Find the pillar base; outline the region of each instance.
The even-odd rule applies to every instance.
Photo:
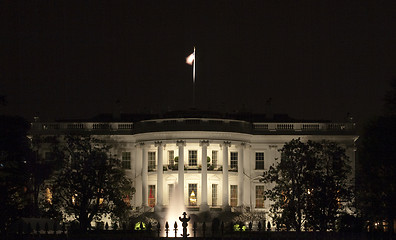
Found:
[[[201,204],[199,207],[199,211],[202,212],[209,211],[210,209],[208,204]]]

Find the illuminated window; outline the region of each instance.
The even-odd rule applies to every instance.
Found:
[[[236,207],[238,202],[238,186],[236,185],[230,185],[230,204],[232,207]]]
[[[154,207],[155,205],[155,185],[149,185],[148,188],[149,186],[148,191],[148,204],[150,207]]]
[[[192,206],[196,206],[197,204],[197,184],[189,184],[189,205]]]
[[[231,152],[230,155],[231,159],[230,157],[230,169],[232,169],[237,170],[238,168],[238,152]]]
[[[264,152],[256,152],[255,168],[256,169],[258,169],[263,170],[264,168]]]
[[[217,198],[218,200],[217,187],[219,185],[215,184],[212,184],[212,206],[217,206]]]
[[[156,153],[154,152],[148,152],[148,170],[151,171],[155,170],[156,168]]]
[[[217,159],[218,154],[218,151],[212,151],[212,164],[214,168],[216,168],[218,163],[218,157]]]
[[[131,169],[131,153],[129,152],[122,152],[122,163],[121,161],[122,165],[122,168],[127,169]]]
[[[189,153],[189,166],[197,166],[197,151],[195,150],[190,150]]]
[[[174,151],[172,150],[170,151],[168,151],[168,161],[169,165],[174,165]]]
[[[256,188],[256,208],[264,208],[264,186],[262,185],[257,185]]]
[[[46,190],[45,194],[45,198],[47,203],[52,204],[52,193],[50,189],[50,188],[47,187]]]

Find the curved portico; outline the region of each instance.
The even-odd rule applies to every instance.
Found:
[[[232,186],[243,186],[242,178],[243,180],[243,147],[247,143],[240,141],[232,141],[220,139],[190,139],[166,140],[150,140],[139,142],[139,146],[145,146],[140,149],[140,157],[142,178],[141,184],[142,196],[142,207],[149,206],[154,207],[156,212],[169,205],[170,194],[174,193],[175,186],[179,185],[179,194],[184,195],[184,203],[187,207],[205,212],[211,208],[221,208],[225,210],[229,210],[231,206],[242,205],[243,200],[242,187],[238,189],[234,187],[230,190],[230,177],[232,180]],[[233,202],[230,204],[230,191],[237,191],[238,197],[232,196]],[[239,199],[239,201],[235,202],[235,199]]]

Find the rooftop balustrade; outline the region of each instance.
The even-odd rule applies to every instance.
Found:
[[[31,129],[32,133],[37,133],[60,134],[82,132],[80,133],[89,132],[93,134],[133,134],[151,132],[174,131],[205,131],[232,132],[253,134],[323,134],[327,132],[333,134],[346,134],[353,133],[356,128],[355,123],[301,123],[297,122],[291,123],[268,122],[262,123],[252,123],[238,120],[218,119],[192,118],[179,118],[177,119],[162,119],[141,121],[133,123],[134,122],[34,122]]]

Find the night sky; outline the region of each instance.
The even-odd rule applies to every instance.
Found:
[[[89,118],[101,113],[110,113],[114,111],[118,99],[123,113],[153,112],[192,108],[192,69],[184,60],[193,50],[194,45],[197,49],[196,108],[217,111],[247,111],[259,113],[265,112],[266,102],[271,97],[272,112],[285,113],[297,119],[325,119],[342,122],[349,111],[359,122],[381,113],[382,100],[392,78],[396,77],[396,1],[293,1],[91,1],[0,1],[0,95],[6,95],[8,104],[0,107],[1,114],[21,115],[31,121],[35,115],[44,120],[79,118]]]

